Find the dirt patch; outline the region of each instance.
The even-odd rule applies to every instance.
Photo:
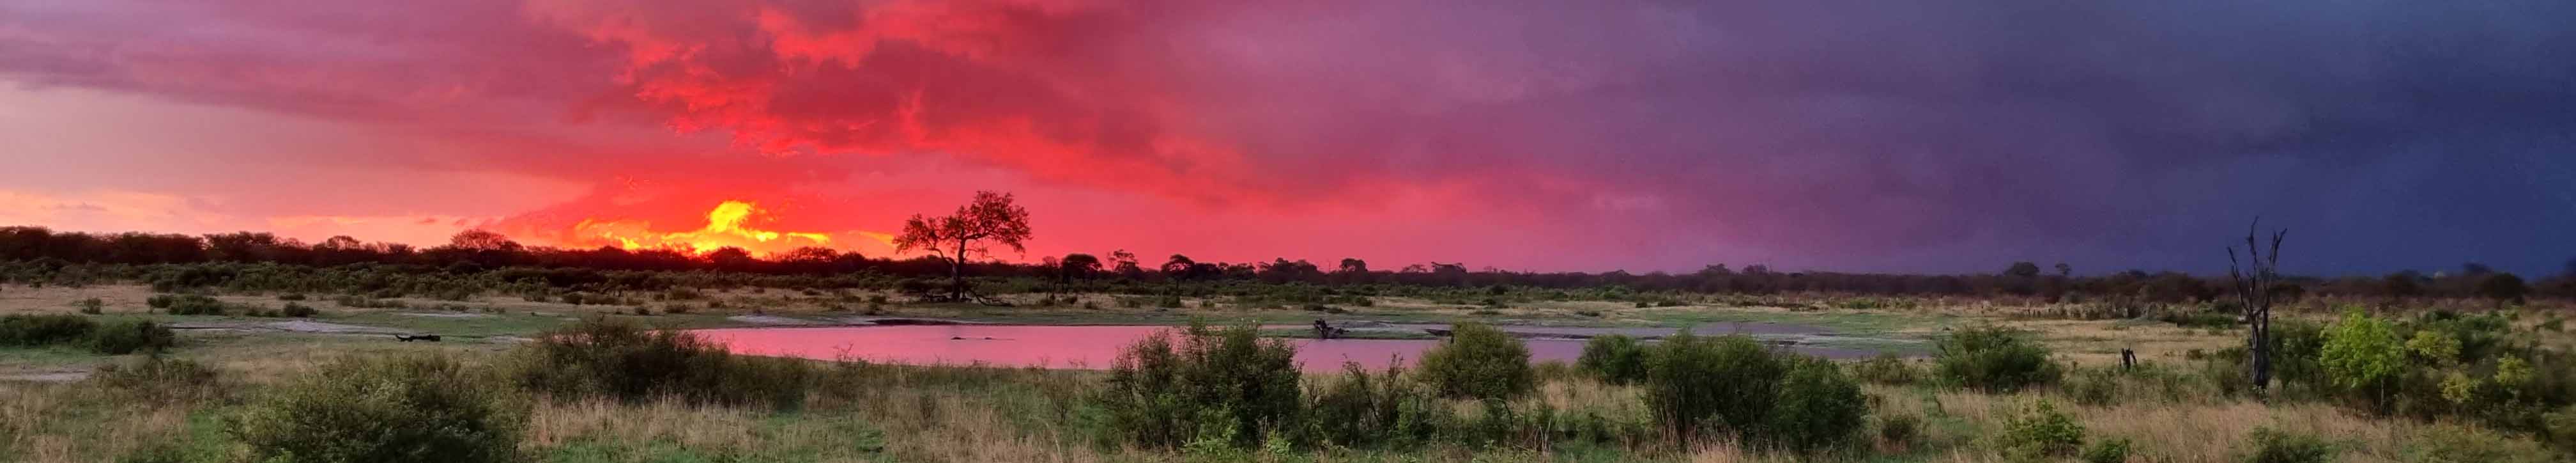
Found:
[[[304,333],[348,334],[410,334],[414,331],[400,329],[297,320],[271,322],[239,321],[174,323],[169,326],[174,329],[195,330],[268,331]]]
[[[20,373],[0,374],[0,381],[56,382],[60,383],[77,382],[88,378],[91,373],[83,371],[68,371],[62,372]]]
[[[396,315],[420,317],[445,318],[487,318],[492,316],[488,314],[464,313],[429,313],[403,312]]]
[[[819,325],[828,324],[825,322],[788,317],[765,315],[739,315],[726,318],[731,321],[766,326],[788,326]]]

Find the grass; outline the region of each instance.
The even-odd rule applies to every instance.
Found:
[[[1101,373],[1006,368],[839,365],[831,382],[812,391],[804,407],[790,411],[678,403],[552,402],[537,404],[521,448],[536,462],[812,461],[1172,461],[1222,458],[1097,445],[1097,418],[1082,393],[1100,388]],[[162,451],[200,461],[225,461],[242,453],[221,431],[241,399],[338,357],[439,351],[473,363],[499,362],[521,337],[560,326],[572,318],[630,307],[530,302],[487,296],[463,304],[499,306],[503,313],[459,318],[410,316],[403,313],[456,314],[433,308],[446,301],[404,299],[409,309],[347,308],[318,293],[310,303],[324,309],[320,321],[450,335],[443,343],[396,343],[387,336],[181,329],[181,347],[170,355],[204,362],[223,371],[224,392],[200,401],[144,402],[84,384],[0,381],[0,455],[31,462],[111,461],[136,452]],[[1810,310],[1777,305],[1647,307],[1604,301],[1517,302],[1499,309],[1387,297],[1347,314],[1229,306],[1203,308],[1191,298],[1184,309],[1119,308],[1105,296],[1083,295],[1103,308],[1086,310],[1080,302],[1050,306],[991,307],[967,304],[884,304],[885,315],[1035,324],[1182,324],[1196,318],[1220,325],[1245,322],[1304,325],[1316,319],[1443,323],[1470,320],[1534,325],[1679,327],[1716,321],[1804,324],[1862,336],[1826,338],[1819,345],[1849,348],[1929,348],[1913,341],[1940,335],[1943,328],[1988,323],[2031,330],[2064,361],[2091,366],[2111,365],[2122,347],[2136,350],[2144,361],[2179,364],[2190,349],[2214,351],[2242,343],[2242,330],[2212,331],[2138,320],[2070,320],[2028,316],[2045,311],[1984,305]],[[2407,461],[2404,451],[2430,428],[2417,422],[2368,417],[2321,403],[2262,404],[2212,395],[2144,398],[2082,406],[2047,388],[1994,396],[1922,386],[1869,385],[1877,416],[1899,414],[1922,418],[1921,437],[1909,442],[1872,442],[1854,461],[1996,461],[2004,457],[1990,441],[2006,415],[2037,400],[2052,399],[2088,430],[2087,439],[2123,437],[2135,442],[2131,461],[2226,461],[2234,458],[2246,434],[2258,426],[2329,437],[2345,449],[2341,461]],[[1257,457],[1270,461],[1795,461],[1716,441],[1668,451],[1653,442],[1589,443],[1568,441],[1537,449],[1439,444],[1410,449],[1313,449]],[[98,296],[106,316],[198,323],[266,323],[285,319],[145,314],[140,307],[150,291],[126,284],[77,288],[9,288],[0,294],[0,313],[73,313],[69,301]],[[663,327],[751,326],[727,317],[755,313],[810,319],[854,315],[823,311],[819,298],[799,298],[786,290],[759,294],[708,290],[720,309],[695,299],[690,315],[611,316]],[[1554,376],[1527,399],[1566,413],[1638,414],[1638,389]],[[79,371],[121,359],[74,348],[0,348],[0,373]],[[272,295],[221,295],[225,302],[279,306]],[[1413,334],[1353,330],[1352,338],[1411,339]],[[1265,329],[1263,336],[1308,337],[1311,329]],[[2576,337],[2550,331],[2539,343],[2564,346]]]

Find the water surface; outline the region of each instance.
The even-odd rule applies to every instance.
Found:
[[[1109,369],[1123,348],[1167,326],[932,325],[793,328],[735,328],[695,330],[708,339],[724,345],[735,353],[833,360],[848,359],[920,365],[954,365],[983,364],[996,366],[1089,369]],[[1344,362],[1355,362],[1372,369],[1381,369],[1399,360],[1409,364],[1440,340],[1332,339],[1288,339],[1297,349],[1296,359],[1306,371],[1338,371]],[[1534,361],[1572,361],[1582,352],[1583,339],[1525,339]],[[1805,354],[1839,358],[1855,358],[1876,355],[1876,351],[1805,346],[1784,347]],[[1513,332],[1528,328],[1555,330],[1596,330],[1587,328],[1509,327]],[[1728,334],[1694,329],[1695,334]],[[1671,334],[1671,329],[1656,329],[1660,334]]]

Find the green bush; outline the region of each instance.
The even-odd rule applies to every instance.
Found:
[[[2412,463],[2543,463],[2561,461],[2550,450],[2531,440],[2514,438],[2483,429],[2460,425],[2442,424],[2429,427],[2404,448],[2405,461]]]
[[[1921,436],[1922,419],[1914,415],[1898,414],[1880,415],[1878,423],[1879,438],[1884,441],[1901,447],[1910,445]]]
[[[2322,373],[2332,380],[2335,386],[2360,393],[2377,409],[2385,410],[2388,405],[2388,394],[2398,373],[2406,367],[2406,354],[2393,327],[2385,321],[2365,315],[2356,310],[2347,313],[2343,319],[2327,327],[2317,361]]]
[[[298,303],[291,302],[286,304],[281,308],[279,313],[284,316],[302,318],[309,318],[319,314],[318,309]]]
[[[1426,438],[1436,431],[1437,424],[1430,414],[1436,410],[1445,410],[1432,395],[1415,387],[1416,383],[1403,377],[1401,368],[1391,367],[1381,375],[1372,375],[1356,363],[1345,363],[1345,374],[1330,384],[1312,392],[1306,422],[1315,434],[1311,440],[1338,446],[1362,446],[1405,443]]]
[[[140,320],[121,320],[100,325],[91,335],[90,348],[93,352],[111,355],[120,355],[145,351],[156,351],[173,347],[176,343],[175,334],[169,328],[150,321]]]
[[[1294,346],[1283,340],[1261,339],[1256,326],[1242,326],[1217,330],[1195,323],[1186,329],[1156,333],[1126,348],[1110,370],[1107,386],[1095,400],[1107,413],[1112,438],[1150,448],[1177,448],[1193,442],[1208,442],[1248,449],[1265,441],[1273,431],[1293,426],[1301,405],[1300,374],[1294,361]]]
[[[526,417],[526,406],[483,374],[443,357],[349,358],[323,366],[319,371],[272,390],[231,422],[227,432],[247,446],[255,460],[266,462],[503,462],[516,460],[515,452]]]
[[[172,315],[224,315],[228,308],[227,304],[208,296],[196,294],[185,294],[171,295],[165,294],[151,297],[146,302],[150,307],[159,308]]]
[[[2001,327],[1986,326],[1963,329],[1939,340],[1936,345],[1939,351],[1937,369],[1944,381],[1987,392],[2015,392],[2027,387],[2051,384],[2060,379],[2060,367],[2052,361],[2050,352],[2023,331]]]
[[[1853,441],[1865,424],[1869,405],[1858,384],[1846,376],[1838,366],[1829,361],[1812,358],[1802,358],[1793,361],[1778,390],[1779,397],[1774,403],[1767,426],[1760,435],[1766,442],[1784,449],[1799,451],[1814,451],[1839,447]]]
[[[80,313],[94,315],[103,314],[104,303],[102,299],[95,297],[78,300],[74,304]]]
[[[1421,380],[1436,393],[1448,397],[1484,399],[1510,399],[1526,393],[1535,386],[1529,360],[1529,351],[1519,338],[1487,325],[1469,322],[1455,325],[1451,337],[1423,353],[1418,367]]]
[[[2082,442],[2086,430],[2071,417],[2057,410],[2052,402],[2042,399],[2025,413],[2007,417],[1999,445],[2009,455],[2019,459],[2038,459],[2073,455]]]
[[[765,405],[786,410],[800,405],[816,374],[810,363],[797,359],[732,355],[721,346],[686,331],[650,329],[628,322],[594,317],[562,329],[545,333],[520,352],[513,378],[518,385],[538,394],[560,398],[599,396],[634,403],[669,397],[692,403],[732,405]]]
[[[1757,341],[1740,335],[1711,338],[1694,336],[1685,331],[1663,341],[1654,347],[1645,388],[1649,411],[1670,435],[1687,442],[1701,431],[1720,428],[1733,430],[1741,436],[1756,433],[1772,412],[1781,380],[1789,368]]]
[[[1593,338],[1587,342],[1576,363],[1580,370],[1607,383],[1621,385],[1635,383],[1645,379],[1647,362],[1645,348],[1633,338],[1622,335],[1613,334]]]
[[[96,328],[96,323],[86,317],[64,314],[32,315],[14,314],[0,317],[0,345],[28,347],[68,343],[87,338]]]
[[[2247,463],[2323,463],[2332,460],[2337,451],[2334,447],[2318,437],[2306,434],[2282,432],[2265,427],[2256,429],[2249,435],[2243,461]]]
[[[1853,367],[1854,376],[1861,380],[1879,384],[1896,385],[1905,385],[1914,383],[1920,375],[1917,369],[1904,359],[1893,353],[1883,353],[1871,359],[1855,363]]]
[[[2118,370],[2107,368],[2077,368],[2073,373],[2068,375],[2060,385],[2060,391],[2076,403],[2088,405],[2107,405],[2115,402],[2119,393],[2122,373]]]
[[[2132,444],[2130,440],[2125,438],[2112,438],[2098,441],[2092,445],[2086,447],[2081,454],[2082,459],[2089,463],[2122,463],[2126,461],[2131,450]]]

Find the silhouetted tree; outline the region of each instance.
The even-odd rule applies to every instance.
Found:
[[[989,256],[988,244],[998,244],[1009,247],[1015,252],[1025,252],[1024,243],[1032,234],[1026,209],[1014,204],[1012,194],[979,191],[971,203],[960,207],[951,216],[927,217],[917,214],[907,220],[903,231],[895,241],[898,254],[915,249],[928,249],[936,256],[949,261],[951,281],[950,301],[962,299],[965,289],[963,270],[968,260],[976,256]]]
[[[2065,263],[2061,262],[2054,265],[2054,268],[2060,277],[2071,277],[2072,267]]]
[[[1183,254],[1174,254],[1158,268],[1169,277],[1180,278],[1188,276],[1193,268],[1199,265],[1193,260]]]
[[[522,249],[522,245],[498,233],[479,229],[471,229],[457,233],[451,237],[449,246],[456,249],[474,251],[516,251]]]
[[[1135,254],[1123,249],[1110,253],[1114,271],[1125,277],[1132,279],[1138,278],[1143,274],[1143,270],[1139,264],[1139,260]]]
[[[2490,274],[2495,273],[2492,267],[2481,263],[2473,262],[2461,263],[2461,276],[2466,277],[2478,277]]]
[[[2478,280],[2477,289],[2479,295],[2494,300],[2500,305],[2508,301],[2519,303],[2524,301],[2528,289],[2523,279],[2511,273],[2491,273]]]
[[[1347,274],[1364,274],[1370,272],[1367,264],[1364,260],[1356,258],[1343,258],[1340,262],[1337,272]],[[2571,265],[2576,265],[2576,261],[2571,261]]]
[[[2040,273],[2040,269],[2035,263],[2024,261],[2012,263],[2004,273],[2005,276],[2021,278],[2036,278]]]
[[[2271,374],[2271,357],[2273,344],[2270,329],[2270,312],[2273,294],[2270,289],[2278,280],[2277,263],[2280,245],[2286,235],[2286,229],[2279,230],[2272,234],[2268,251],[2260,247],[2256,234],[2260,219],[2251,224],[2246,239],[2245,260],[2240,264],[2236,248],[2229,245],[2227,252],[2230,262],[2230,277],[2243,304],[2244,318],[2248,326],[2248,371],[2251,389],[2256,397],[2268,401],[2267,389]]]
[[[2409,270],[2389,274],[2382,280],[2382,290],[2391,297],[2398,298],[2418,296],[2422,291],[2421,275],[2414,271]]]
[[[1080,253],[1073,253],[1062,258],[1057,264],[1061,274],[1066,281],[1088,278],[1091,274],[1099,272],[1102,268],[1102,263],[1100,259],[1092,255]]]

